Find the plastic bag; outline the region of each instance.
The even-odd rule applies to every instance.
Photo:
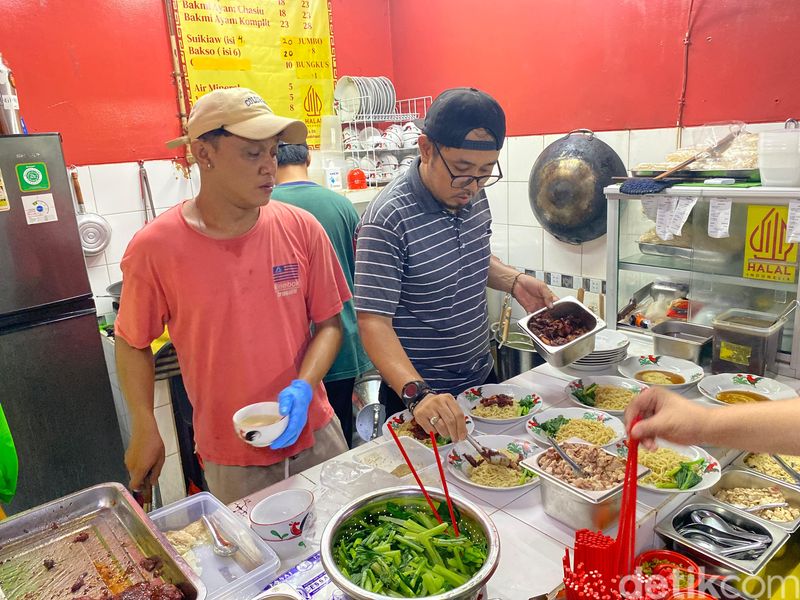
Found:
[[[18,458],[12,435],[6,419],[1,404],[0,406],[0,501],[7,503],[13,499],[16,493],[18,478]]]

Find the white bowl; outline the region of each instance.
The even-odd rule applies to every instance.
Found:
[[[255,447],[267,447],[284,432],[288,424],[288,417],[284,416],[278,421],[269,425],[261,426],[250,426],[243,422],[248,417],[280,415],[278,402],[262,402],[246,406],[238,410],[233,416],[233,425],[240,439]]]

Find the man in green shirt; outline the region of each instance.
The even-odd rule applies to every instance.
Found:
[[[355,267],[354,250],[354,237],[359,218],[351,202],[343,196],[310,181],[308,175],[310,160],[307,144],[279,144],[277,154],[278,167],[275,187],[271,198],[309,211],[320,222],[330,239],[352,294]],[[340,421],[347,442],[352,448],[352,395],[356,377],[373,368],[359,338],[356,314],[351,299],[345,303],[341,316],[343,335],[341,348],[324,381],[329,400]]]

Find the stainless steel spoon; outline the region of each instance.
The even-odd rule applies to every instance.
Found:
[[[233,542],[228,540],[224,537],[215,523],[205,515],[202,515],[201,518],[211,536],[213,544],[213,552],[219,556],[228,557],[236,553],[239,549],[238,545]]]
[[[736,526],[730,523],[714,512],[701,509],[692,511],[691,516],[692,521],[708,526],[721,532],[732,535],[737,537],[763,541],[770,544],[773,539],[769,536],[749,531]]]

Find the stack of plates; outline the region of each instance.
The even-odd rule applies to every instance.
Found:
[[[358,77],[344,76],[338,80],[334,92],[334,100],[337,113],[342,121],[352,121],[360,117],[383,114],[390,114],[396,112],[396,93],[392,83],[387,77]]]
[[[618,331],[610,330],[602,330],[595,335],[595,348],[593,352],[569,365],[569,367],[580,371],[600,371],[608,369],[612,367],[626,358],[628,347],[630,343],[626,336]]]

